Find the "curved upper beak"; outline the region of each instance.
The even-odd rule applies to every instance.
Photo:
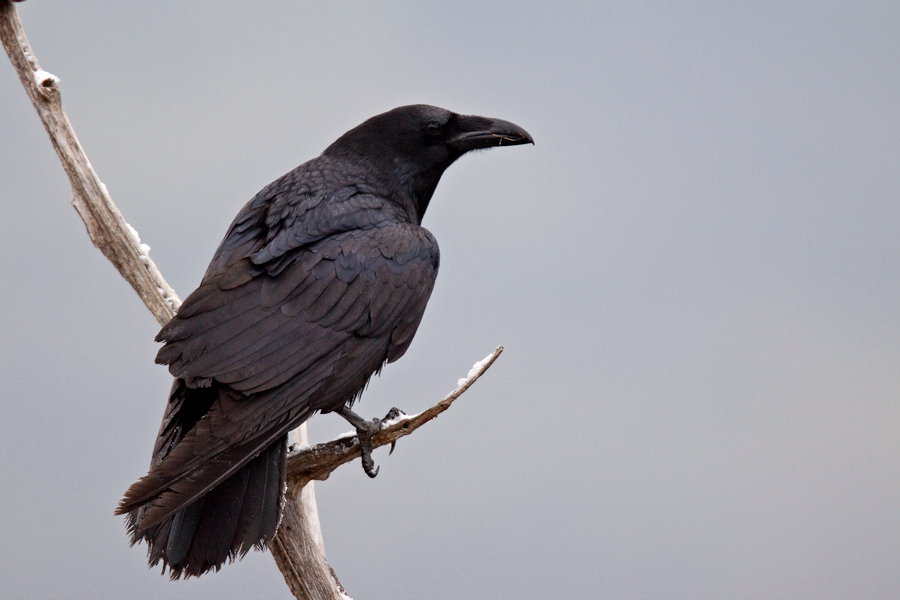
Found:
[[[460,116],[456,119],[461,132],[449,140],[450,144],[462,153],[472,150],[500,146],[507,146],[534,143],[532,136],[520,126],[505,120],[476,116]]]

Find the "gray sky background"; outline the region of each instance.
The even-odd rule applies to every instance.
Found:
[[[895,599],[900,589],[900,184],[900,6],[895,2],[445,2],[124,2],[31,0],[17,6],[42,67],[60,77],[65,107],[97,171],[167,277],[183,297],[194,288],[234,213],[263,185],[317,154],[352,125],[395,106],[420,102],[514,121],[530,130],[538,144],[465,157],[446,173],[424,222],[442,244],[441,274],[422,327],[406,358],[386,369],[357,407],[364,416],[382,415],[392,405],[416,412],[439,398],[499,343],[507,350],[486,377],[433,425],[376,457],[382,473],[372,482],[355,462],[316,487],[328,555],[352,597],[364,599]],[[88,239],[68,200],[70,188],[40,123],[5,57],[0,64],[0,369],[3,384],[0,435],[0,596],[33,599],[290,597],[269,554],[256,553],[214,575],[175,584],[146,568],[144,547],[130,549],[115,505],[129,483],[145,473],[171,378],[154,363],[156,321]],[[318,440],[349,429],[339,417],[323,416],[310,423]]]

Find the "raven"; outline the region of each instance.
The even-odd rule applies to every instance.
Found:
[[[370,440],[378,421],[366,422],[349,410],[373,374],[405,353],[422,318],[437,275],[439,260],[438,243],[420,224],[443,171],[467,151],[534,142],[522,127],[499,119],[461,115],[433,106],[412,104],[377,115],[341,136],[317,157],[269,184],[241,209],[218,248],[200,284],[155,338],[164,344],[156,358],[175,378],[154,448],[149,473],[128,489],[116,512],[125,515],[132,543],[147,542],[150,566],[162,562],[172,578],[198,576],[256,548],[263,549],[276,533],[282,513],[288,433],[317,412],[338,412],[356,426],[363,451],[363,468],[374,477]]]

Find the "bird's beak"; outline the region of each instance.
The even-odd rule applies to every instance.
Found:
[[[462,132],[450,140],[450,145],[462,153],[472,150],[498,146],[517,145],[529,143],[534,144],[532,136],[521,127],[508,121],[477,116],[459,116],[457,121]]]

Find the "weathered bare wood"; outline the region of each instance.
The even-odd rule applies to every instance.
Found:
[[[334,571],[327,562],[314,492],[314,483],[302,487],[289,485],[286,490],[282,521],[274,539],[269,545],[269,549],[292,594],[300,600],[350,600]],[[305,425],[290,433],[289,440],[293,447],[308,447],[307,431]]]
[[[57,77],[41,68],[29,45],[16,10],[10,0],[0,0],[0,39],[48,133],[71,183],[73,194],[71,202],[85,224],[89,237],[134,289],[160,324],[168,323],[182,302],[162,276],[135,230],[127,224],[86,156],[62,107]],[[300,600],[350,600],[326,559],[313,488],[312,479],[324,480],[335,469],[360,455],[357,437],[347,436],[311,447],[306,446],[306,424],[291,433],[299,443],[288,459],[288,485],[282,522],[270,550],[292,593]],[[435,405],[421,413],[392,420],[373,438],[373,447],[383,446],[411,433],[444,411],[486,371],[503,350],[499,346],[490,356],[475,365],[466,378],[460,379],[457,389]]]
[[[57,77],[41,68],[28,42],[14,5],[7,0],[0,0],[0,39],[50,137],[52,143],[69,178],[73,193],[71,202],[85,224],[91,240],[135,290],[161,325],[165,324],[174,314],[181,302],[177,295],[165,280],[132,229],[128,228],[121,214],[111,200],[105,185],[99,179],[78,140],[62,106]]]

